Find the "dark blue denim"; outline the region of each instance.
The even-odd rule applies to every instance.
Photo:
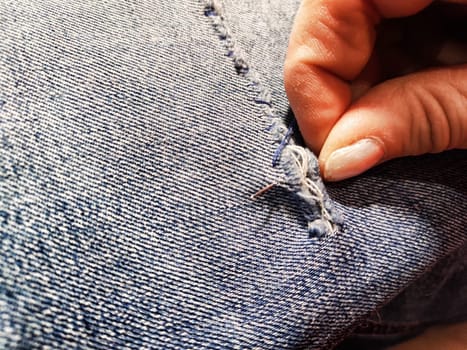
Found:
[[[289,32],[299,0],[243,0],[233,1],[171,0],[68,0],[0,1],[0,349],[330,349],[352,333],[356,337],[410,335],[427,325],[466,319],[467,152],[458,151],[390,162],[353,180],[324,187],[318,173],[316,158],[300,145],[296,135],[285,143],[290,120],[282,79],[282,68]],[[269,184],[268,191],[252,196]]]

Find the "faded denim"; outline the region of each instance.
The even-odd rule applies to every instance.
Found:
[[[316,159],[307,152],[306,177],[298,176],[293,150],[302,151],[296,134],[282,153],[277,167],[270,164],[291,120],[282,82],[282,64],[298,0],[227,0],[221,1],[171,0],[73,0],[0,1],[0,349],[330,349],[346,337],[395,337],[412,334],[426,325],[467,319],[466,243],[467,235],[467,152],[459,151],[390,162],[353,180],[324,187],[316,171]],[[272,182],[278,184],[252,200],[252,195]]]

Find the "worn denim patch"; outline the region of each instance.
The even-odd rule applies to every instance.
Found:
[[[440,261],[465,246],[467,221],[466,152],[462,151],[390,162],[361,177],[325,188],[314,165],[316,158],[293,137],[288,140],[276,167],[272,163],[289,129],[288,105],[282,85],[281,66],[297,1],[218,1],[209,13],[208,1],[90,1],[21,0],[14,2],[0,1],[0,333],[0,349],[328,349],[339,342],[376,311]],[[217,24],[220,20],[236,50],[231,55]],[[289,176],[306,167],[305,185]],[[270,188],[260,196],[252,198],[262,188]],[[330,231],[328,223],[338,224]]]

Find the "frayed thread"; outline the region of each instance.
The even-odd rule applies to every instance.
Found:
[[[327,194],[319,172],[319,166],[315,156],[307,149],[301,146],[293,145],[288,145],[284,150],[284,160],[285,182],[284,186],[295,193],[301,199],[303,212],[308,223],[308,229],[310,236],[322,236],[327,232],[333,234],[338,231],[338,225],[342,223],[340,216],[334,213],[334,209],[331,201]]]
[[[225,24],[220,1],[216,0],[200,0],[204,5],[204,13],[210,20],[215,31],[226,50],[226,56],[231,58],[237,74],[249,80],[249,87],[257,94],[253,101],[262,107],[264,113],[270,121],[270,125],[267,129],[270,133],[277,148],[272,157],[273,168],[279,166],[284,172],[284,179],[279,180],[261,189],[250,198],[255,199],[276,186],[280,186],[296,194],[300,201],[304,216],[308,223],[308,232],[310,237],[321,237],[327,234],[334,234],[338,231],[338,227],[342,222],[340,216],[336,213],[331,201],[326,192],[320,176],[318,163],[316,158],[308,149],[294,144],[292,137],[296,126],[295,121],[287,128],[283,119],[277,116],[272,103],[271,91],[261,83],[258,75],[247,63],[246,56],[233,40],[230,30]]]
[[[204,1],[204,14],[211,19],[214,28],[219,38],[223,42],[224,46],[227,50],[226,55],[231,58],[234,64],[234,67],[238,75],[244,76],[248,74],[249,70],[249,67],[239,49],[233,40],[229,29],[225,26],[223,17],[220,10],[220,5],[218,1],[212,0]]]
[[[276,167],[279,163],[282,153],[289,143],[295,131],[296,126],[297,127],[295,119],[294,119],[288,129],[278,147],[274,153],[273,155],[272,164],[273,167]]]

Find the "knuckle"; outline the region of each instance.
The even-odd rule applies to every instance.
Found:
[[[412,116],[415,120],[412,126],[412,132],[415,134],[412,140],[415,142],[414,149],[418,150],[418,153],[430,152],[431,153],[438,153],[450,148],[453,143],[453,125],[451,125],[452,111],[446,98],[445,93],[422,84],[409,84],[411,93],[414,97],[415,107],[412,107]]]

